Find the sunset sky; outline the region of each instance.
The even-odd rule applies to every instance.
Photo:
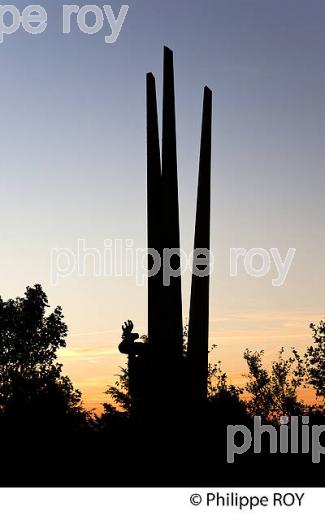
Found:
[[[76,253],[79,240],[103,254],[105,240],[132,240],[135,248],[146,247],[145,72],[152,71],[156,76],[161,104],[162,62],[163,45],[168,45],[175,53],[178,153],[182,248],[189,253],[192,247],[203,86],[208,85],[214,93],[212,197],[212,250],[216,265],[211,281],[210,341],[219,345],[214,357],[221,359],[232,383],[244,383],[245,366],[242,357],[245,348],[264,348],[266,363],[271,361],[280,347],[303,347],[312,343],[308,323],[324,318],[324,232],[325,68],[325,5],[323,0],[260,0],[148,1],[128,1],[129,10],[116,44],[105,44],[104,38],[109,32],[107,24],[97,35],[82,34],[74,22],[71,35],[62,35],[62,5],[67,2],[39,1],[48,12],[48,29],[35,37],[21,31],[6,37],[0,47],[1,81],[0,155],[1,175],[1,249],[0,260],[1,292],[3,299],[22,295],[27,285],[42,284],[52,306],[61,305],[69,328],[68,346],[59,358],[75,386],[81,389],[86,406],[95,409],[105,399],[104,392],[126,360],[117,350],[123,320],[132,319],[139,334],[146,334],[146,286],[137,286],[135,276],[95,276],[90,261],[84,277],[75,272],[53,284],[51,273],[51,251],[62,247]],[[272,287],[275,267],[263,278],[248,277],[240,261],[238,277],[230,277],[230,248],[278,248],[283,259],[291,247],[297,251],[283,287]],[[184,322],[188,314],[190,276],[184,275]],[[122,3],[114,0],[112,6],[117,15]],[[20,10],[30,2],[21,1],[15,3]],[[97,0],[97,7],[107,3]]]

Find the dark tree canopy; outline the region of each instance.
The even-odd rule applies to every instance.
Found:
[[[324,402],[325,396],[325,321],[321,321],[318,325],[313,324],[309,325],[313,332],[314,345],[310,346],[307,350],[305,357],[306,358],[308,383],[315,389],[316,395],[318,397]]]
[[[55,308],[51,313],[47,312],[49,307],[47,297],[39,284],[33,287],[27,287],[24,297],[20,297],[6,301],[0,298],[0,417],[5,424],[28,423],[30,429],[43,427],[60,428],[66,423],[70,423],[83,414],[80,403],[81,395],[79,391],[74,390],[71,382],[68,377],[62,375],[62,365],[57,362],[57,350],[66,346],[67,327],[63,320],[63,315],[60,307]]]

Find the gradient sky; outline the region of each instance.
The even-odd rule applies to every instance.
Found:
[[[69,328],[68,349],[59,357],[74,384],[82,390],[87,407],[96,406],[105,399],[103,392],[125,360],[117,351],[122,321],[132,317],[140,334],[146,333],[146,287],[137,287],[133,277],[101,277],[72,275],[53,286],[50,276],[50,249],[67,247],[75,251],[78,239],[85,239],[88,247],[103,248],[104,239],[133,239],[136,247],[146,246],[145,73],[151,70],[157,77],[160,102],[163,44],[173,48],[175,57],[178,147],[182,247],[189,252],[192,245],[203,85],[208,84],[214,93],[212,250],[217,264],[211,282],[211,342],[220,345],[217,353],[234,384],[241,381],[245,368],[242,358],[243,349],[265,347],[267,360],[271,360],[280,346],[302,346],[310,344],[309,322],[324,317],[324,228],[325,70],[325,5],[323,0],[263,0],[145,1],[128,1],[130,8],[116,44],[103,43],[109,28],[92,37],[81,33],[74,23],[71,35],[62,35],[62,4],[66,2],[39,1],[48,11],[48,30],[40,36],[32,36],[20,31],[6,38],[0,46],[1,82],[0,155],[1,177],[1,252],[0,257],[1,295],[6,298],[22,295],[26,286],[41,282],[52,305],[62,305]],[[229,277],[229,248],[278,248],[283,257],[291,246],[298,250],[284,287],[271,286],[273,271],[264,278],[250,278],[241,267],[237,278]],[[187,315],[189,295],[189,276],[184,277],[184,319]],[[116,14],[122,3],[115,1],[111,3]],[[21,9],[30,2],[17,1],[15,5]],[[99,7],[109,2],[96,1]],[[81,6],[88,2],[73,2]]]

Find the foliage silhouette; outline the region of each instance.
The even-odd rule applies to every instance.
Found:
[[[112,404],[111,406],[110,410],[119,411],[123,411],[129,415],[131,407],[131,397],[129,393],[129,378],[128,369],[124,367],[120,367],[121,371],[116,382],[114,386],[111,386],[104,392],[111,397],[113,401],[117,408],[114,408]],[[104,409],[107,407],[107,403],[103,403]]]
[[[278,417],[283,416],[300,415],[303,411],[303,405],[298,401],[297,390],[303,383],[305,375],[305,367],[302,359],[296,349],[292,349],[292,355],[285,360],[283,356],[285,350],[281,348],[278,355],[278,359],[272,362],[270,373],[263,366],[263,350],[253,352],[247,349],[244,354],[244,358],[247,363],[249,371],[248,376],[248,381],[244,389],[249,393],[248,409],[252,416],[260,416],[266,420],[277,420]]]
[[[28,432],[47,429],[53,431],[65,427],[69,429],[80,427],[82,422],[87,419],[87,414],[81,406],[81,393],[74,389],[70,379],[62,374],[62,365],[57,362],[57,350],[66,346],[67,327],[63,320],[62,308],[57,307],[48,316],[46,312],[49,306],[47,297],[39,284],[32,287],[27,287],[24,297],[5,301],[0,297],[0,420],[3,428],[11,429],[17,428],[19,424],[28,424]]]
[[[307,383],[315,389],[316,394],[321,400],[322,406],[324,409],[325,393],[325,322],[321,320],[318,325],[313,324],[309,325],[313,332],[313,336],[315,345],[309,347],[305,355],[306,365]]]

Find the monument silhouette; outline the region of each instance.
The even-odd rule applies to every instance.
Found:
[[[152,421],[155,409],[159,418],[168,410],[168,416],[181,417],[180,409],[200,410],[207,398],[209,310],[209,270],[210,224],[212,93],[208,87],[204,88],[203,110],[194,247],[194,262],[198,261],[195,252],[206,251],[207,273],[193,271],[189,315],[187,352],[185,352],[183,339],[182,294],[180,264],[180,234],[178,188],[175,97],[173,52],[165,46],[164,55],[162,129],[162,143],[160,147],[156,84],[155,77],[151,72],[147,74],[147,223],[148,271],[153,270],[156,254],[163,263],[164,251],[169,251],[170,264],[173,271],[170,283],[165,283],[163,275],[163,264],[157,273],[148,276],[148,335],[146,343],[141,346],[135,340],[139,337],[132,332],[133,322],[126,322],[123,328],[123,340],[119,348],[122,353],[129,354],[129,390],[134,402],[134,413],[143,420],[150,416]]]

